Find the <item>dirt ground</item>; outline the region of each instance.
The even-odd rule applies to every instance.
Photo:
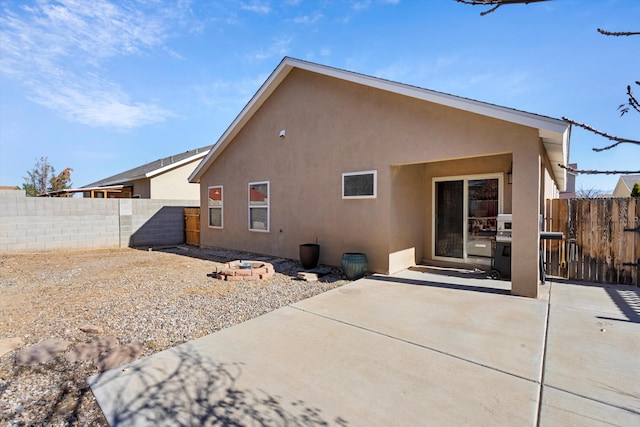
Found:
[[[225,328],[346,283],[335,268],[318,282],[308,282],[295,279],[302,267],[294,260],[262,258],[275,266],[276,274],[272,279],[253,282],[229,282],[215,279],[213,273],[226,262],[236,259],[260,259],[259,255],[220,250],[204,250],[181,246],[150,251],[129,249],[0,255],[0,339],[19,338],[23,340],[22,348],[53,338],[69,341],[72,345],[106,337],[115,337],[120,344],[138,343],[143,345],[142,357]],[[61,355],[49,362],[32,366],[15,366],[17,349],[0,356],[0,424],[13,426],[30,425],[107,425],[86,383],[88,377],[98,372],[94,360],[71,363]],[[86,324],[96,325],[103,330],[97,334],[85,333],[78,328]]]

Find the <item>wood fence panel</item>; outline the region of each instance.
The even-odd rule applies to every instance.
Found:
[[[579,249],[577,244],[578,228],[578,210],[575,203],[569,203],[569,200],[565,200],[568,208],[568,214],[569,222],[567,226],[567,233],[565,234],[569,261],[569,268],[566,276],[562,277],[578,277],[579,259]]]
[[[566,200],[554,199],[547,202],[546,229],[550,231],[562,231],[565,236],[565,241],[545,244],[545,261],[548,274],[581,281],[601,283],[624,284],[639,286],[640,266],[640,233],[639,228],[640,198],[618,198],[616,199],[574,199]]]
[[[637,230],[635,231],[623,231],[623,235],[625,236],[625,248],[626,250],[625,257],[622,261],[623,265],[625,263],[630,264],[640,262],[640,231],[638,231],[640,226],[638,217],[640,214],[640,198],[634,198],[629,200],[627,208],[626,223],[625,230]],[[638,268],[629,268],[625,270],[625,274],[623,280],[636,284],[636,286],[640,286],[639,280],[640,272]]]
[[[200,208],[184,208],[185,224],[185,244],[195,246],[200,246]]]
[[[552,231],[562,231],[566,237],[569,231],[567,222],[562,223],[561,218],[568,218],[568,203],[557,203],[556,212],[558,213],[557,217],[554,221],[554,227]],[[565,239],[564,241],[554,241],[559,251],[559,266],[557,275],[562,276],[566,276],[568,273],[568,258],[567,243]]]
[[[611,261],[614,268],[624,257],[623,251],[625,251],[624,244],[624,231],[623,212],[625,208],[621,202],[612,204],[612,210],[611,214],[612,224],[612,230],[611,234],[612,238],[612,259]],[[621,269],[616,269],[615,283],[619,283],[623,276]]]

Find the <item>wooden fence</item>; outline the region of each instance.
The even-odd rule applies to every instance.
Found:
[[[200,246],[200,208],[184,208],[185,226],[185,244],[195,246]]]
[[[547,217],[545,221],[545,231],[562,231],[565,237],[564,241],[548,241],[544,243],[546,270],[547,274],[580,281],[640,286],[640,198],[609,198],[605,199],[557,199],[547,200]]]

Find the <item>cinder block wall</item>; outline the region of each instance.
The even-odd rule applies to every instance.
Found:
[[[171,245],[185,243],[185,228],[184,207],[199,207],[199,201],[154,200],[120,199],[120,213],[122,246],[129,246],[133,247],[146,246]]]
[[[41,198],[25,197],[24,192],[2,191],[0,195],[0,253],[30,252],[66,249],[90,249],[113,248],[133,246],[151,246],[180,244],[184,242],[184,207],[198,207],[198,201],[188,200],[107,199],[59,198]]]

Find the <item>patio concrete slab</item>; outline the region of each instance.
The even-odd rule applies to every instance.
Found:
[[[587,425],[640,425],[640,369],[638,355],[640,344],[640,290],[632,288],[589,287],[553,281],[542,287],[543,297],[537,300],[510,296],[508,282],[488,280],[474,273],[439,274],[433,269],[414,268],[391,276],[371,276],[235,326],[90,378],[91,388],[111,426],[182,425],[472,425]]]
[[[382,425],[527,425],[536,417],[539,384],[434,351],[397,339],[293,308],[287,307],[258,318],[169,350],[91,379],[92,389],[111,425],[202,425],[223,419],[230,425],[304,425],[308,418],[319,424],[359,426]]]
[[[434,274],[424,270],[407,270],[392,276],[377,275],[352,283],[333,292],[329,292],[293,305],[295,307],[365,329],[380,333],[494,369],[535,381],[540,381],[547,306],[545,301],[511,296],[500,286],[508,287],[508,282],[485,280],[481,276],[459,277]]]
[[[542,397],[542,404],[540,420],[540,427],[558,427],[571,426],[590,427],[613,426],[638,426],[640,419],[640,415],[611,405],[589,399],[545,386]]]
[[[640,295],[640,290],[631,287],[598,285],[585,286],[567,283],[553,283],[544,382],[544,393],[549,387],[569,394],[562,401],[575,400],[577,395],[585,408],[584,413],[596,419],[602,405],[608,405],[623,418],[635,416],[640,425],[640,325],[637,320],[640,313],[640,305],[636,305]],[[553,418],[558,416],[557,411],[567,414],[546,399],[543,403],[543,413]],[[625,423],[619,423],[610,417],[606,421],[619,425],[629,425]],[[581,414],[580,405],[573,405],[574,410]],[[549,394],[558,394],[550,390]]]

